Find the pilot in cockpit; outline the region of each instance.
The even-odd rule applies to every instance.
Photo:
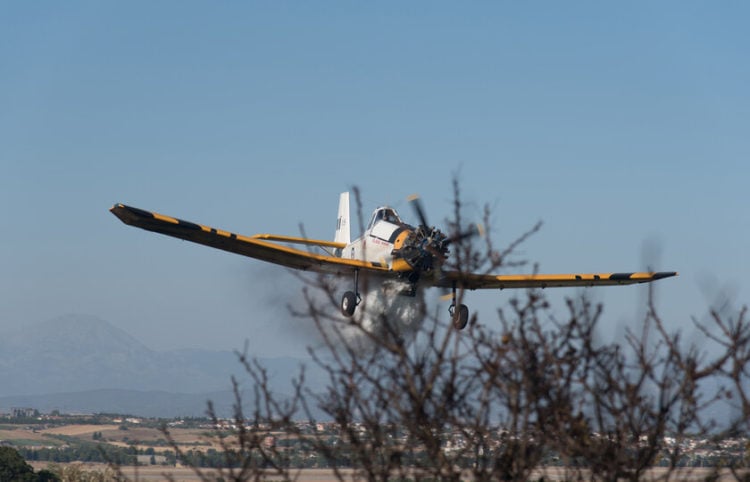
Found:
[[[383,219],[388,222],[394,224],[400,224],[400,221],[396,213],[391,209],[384,209],[383,212]]]
[[[382,220],[396,225],[401,225],[402,222],[394,210],[390,208],[379,208],[373,215],[369,227],[372,228],[377,222]]]

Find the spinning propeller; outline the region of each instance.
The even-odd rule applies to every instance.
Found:
[[[448,256],[450,243],[459,243],[474,236],[484,234],[480,225],[472,224],[467,230],[457,232],[449,237],[440,230],[429,224],[420,199],[417,195],[413,195],[408,198],[420,222],[409,235],[399,249],[394,250],[393,254],[401,256],[414,270],[417,277],[421,274],[430,272],[444,263]]]

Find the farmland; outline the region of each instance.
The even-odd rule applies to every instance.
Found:
[[[163,480],[167,473],[176,480],[190,481],[200,480],[191,467],[201,467],[201,471],[213,471],[212,467],[236,466],[237,460],[229,463],[225,453],[225,447],[234,448],[237,432],[232,421],[206,419],[153,419],[119,415],[48,415],[0,420],[0,444],[14,447],[37,471],[51,465],[76,467],[85,471],[103,471],[113,464],[121,468],[124,475],[132,480]],[[285,465],[301,480],[332,480],[334,475],[330,468],[330,462],[290,433],[271,432],[261,426],[259,443],[283,454]],[[702,468],[734,455],[745,446],[742,440],[724,440],[719,449],[710,449],[701,440],[688,440],[685,449],[690,457],[684,467],[678,469],[681,479],[702,478],[699,474],[709,469]],[[340,432],[334,423],[321,423],[297,422],[297,433],[308,441],[315,439],[336,445],[343,443]],[[549,480],[565,480],[567,469],[551,457],[535,473]],[[446,450],[453,450],[461,446],[461,438],[446,432]],[[655,475],[667,467],[653,467],[650,472]],[[352,467],[341,458],[341,467]]]

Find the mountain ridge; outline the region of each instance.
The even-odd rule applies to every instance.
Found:
[[[153,350],[126,332],[95,316],[89,315],[65,315],[29,325],[0,336],[0,408],[22,405],[25,396],[37,409],[49,405],[43,400],[70,400],[70,394],[79,394],[76,404],[65,402],[65,406],[82,411],[109,411],[117,405],[117,397],[97,396],[98,405],[87,405],[86,398],[101,390],[121,390],[124,397],[134,400],[128,407],[137,408],[138,393],[148,411],[157,414],[159,404],[190,407],[191,414],[196,415],[196,400],[201,400],[205,412],[206,395],[224,393],[231,388],[231,376],[243,381],[249,379],[235,352],[192,349],[161,351]],[[310,375],[309,360],[286,357],[259,359],[272,375],[274,389],[281,393],[290,391],[289,381],[298,374],[300,365],[308,364],[307,374]]]

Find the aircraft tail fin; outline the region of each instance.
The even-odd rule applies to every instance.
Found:
[[[344,192],[340,194],[338,210],[338,216],[334,241],[336,242],[349,244],[351,242],[350,235],[350,220],[349,197],[349,192]]]

